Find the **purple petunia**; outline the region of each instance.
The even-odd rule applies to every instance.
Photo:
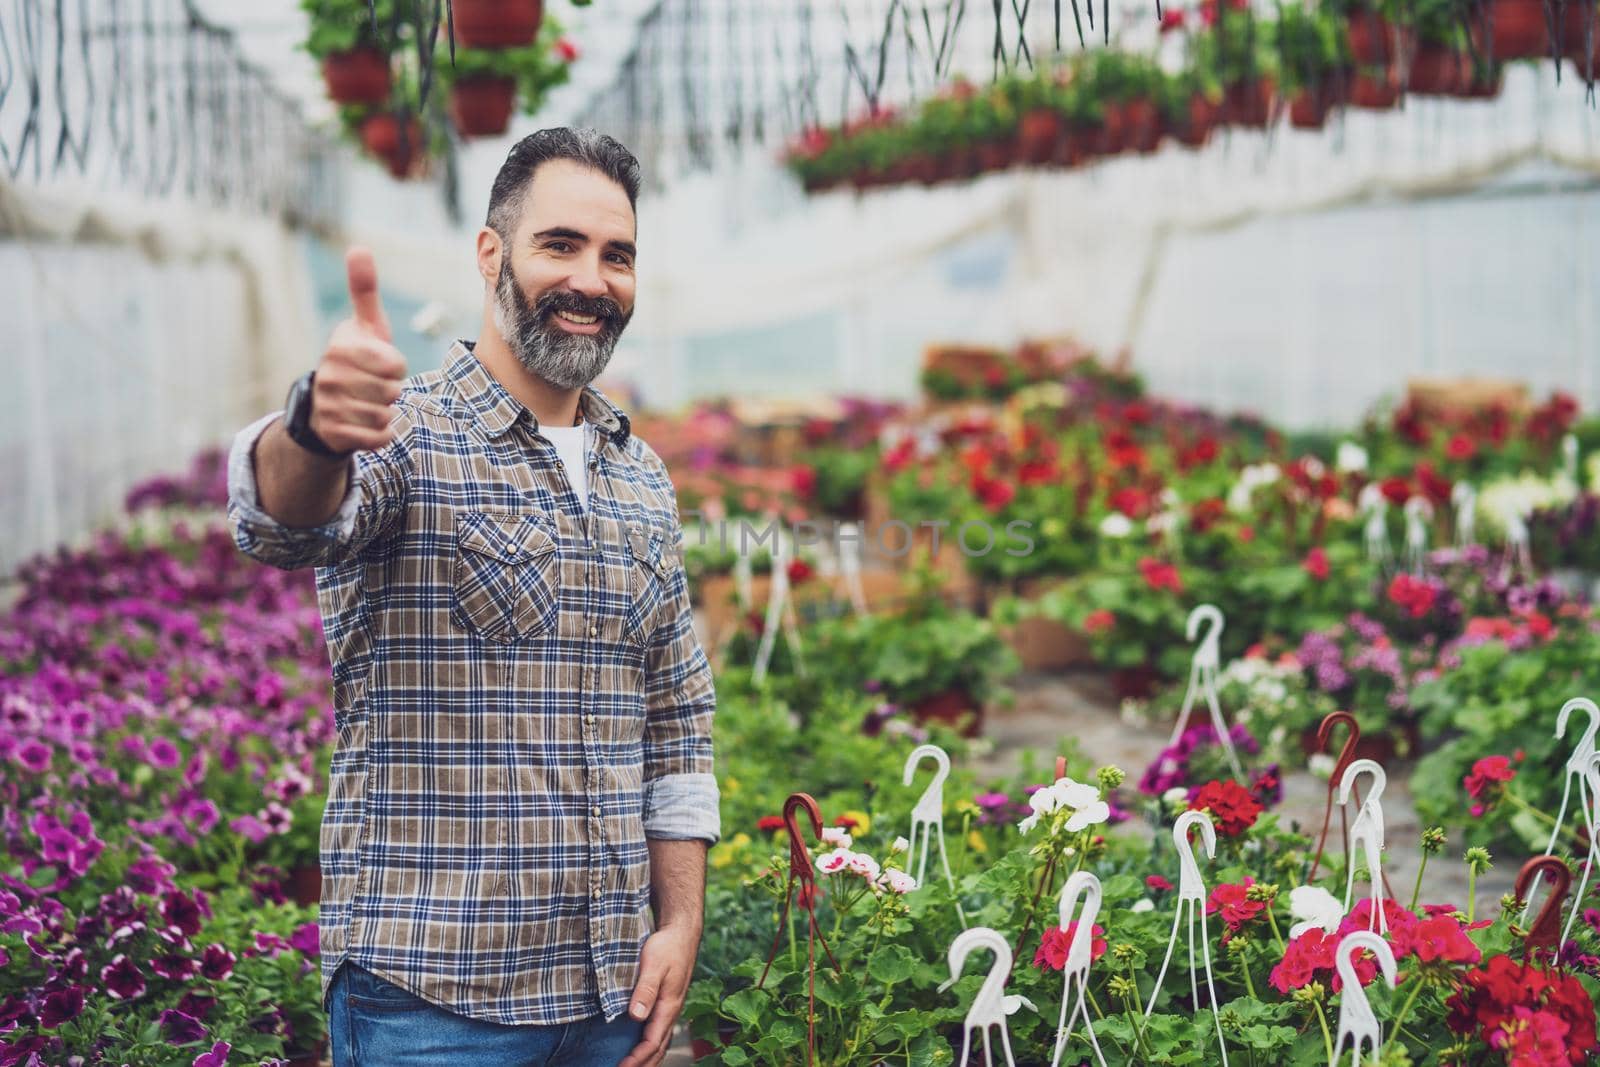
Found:
[[[320,953],[320,932],[318,922],[309,922],[301,925],[294,931],[289,940],[290,945],[305,956],[314,957]]]
[[[159,769],[170,769],[176,767],[181,761],[181,753],[175,744],[170,740],[164,737],[156,737],[150,741],[145,754],[146,761],[152,766]]]
[[[161,977],[176,981],[185,981],[191,978],[198,972],[199,964],[196,960],[178,953],[169,953],[157,957],[151,961],[151,969]]]
[[[108,993],[115,999],[131,1000],[140,996],[146,991],[146,982],[136,963],[124,954],[119,954],[106,966],[100,970],[101,982]]]
[[[193,1061],[193,1067],[222,1067],[226,1064],[228,1055],[231,1050],[231,1046],[228,1042],[216,1041],[210,1051],[198,1055]]]
[[[36,739],[29,739],[16,752],[14,758],[19,764],[36,774],[44,773],[50,768],[54,750],[48,745]]]
[[[236,955],[219,943],[212,943],[204,950],[200,963],[200,972],[203,977],[212,981],[224,981],[230,976],[237,959]]]
[[[207,1035],[207,1031],[203,1024],[192,1016],[175,1009],[167,1009],[160,1014],[158,1021],[168,1043],[174,1045],[192,1044],[203,1040]]]
[[[75,1018],[82,1012],[85,1001],[85,987],[76,985],[47,994],[40,1012],[40,1026],[44,1029],[53,1029]]]
[[[168,924],[177,928],[186,936],[192,936],[198,933],[202,924],[202,909],[195,899],[185,892],[175,890],[166,894],[161,905],[161,914]]]

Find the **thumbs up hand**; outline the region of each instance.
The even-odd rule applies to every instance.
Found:
[[[313,385],[311,428],[333,451],[376,450],[389,444],[394,437],[390,424],[393,402],[400,396],[407,369],[403,355],[393,346],[388,322],[381,306],[375,264],[370,250],[355,246],[348,251],[345,261],[353,315],[336,326],[317,369]]]

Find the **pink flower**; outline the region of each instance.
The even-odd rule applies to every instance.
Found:
[[[580,51],[570,39],[563,37],[558,39],[555,46],[556,52],[563,62],[570,63],[576,61],[580,56]]]
[[[150,741],[145,754],[146,761],[152,766],[161,769],[170,769],[176,767],[181,761],[181,754],[178,748],[170,739],[163,737],[157,737]]]
[[[15,761],[33,773],[41,774],[49,769],[53,755],[53,748],[36,739],[30,739],[21,746],[14,755]]]
[[[1169,891],[1175,888],[1170,881],[1159,875],[1152,875],[1147,877],[1145,881],[1148,888],[1157,891]]]

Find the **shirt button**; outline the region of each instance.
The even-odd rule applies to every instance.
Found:
[[[514,543],[507,543],[505,547],[505,552],[509,555],[514,555],[517,550],[517,545]]]
[[[591,726],[595,725],[595,716],[591,715],[585,715],[585,724]]]
[[[597,627],[592,624],[589,628],[589,636],[593,638],[597,637],[599,632]]]
[[[602,815],[602,808],[597,805],[592,808],[592,814],[597,818]]]
[[[602,889],[598,887],[593,889],[592,894],[593,899],[598,900],[602,898]]]

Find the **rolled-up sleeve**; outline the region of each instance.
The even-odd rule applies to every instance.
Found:
[[[358,555],[387,530],[406,505],[410,465],[405,449],[409,420],[399,411],[391,424],[396,431],[395,440],[382,450],[355,452],[343,500],[334,516],[323,525],[302,528],[286,526],[267,513],[261,505],[254,463],[254,452],[263,433],[281,414],[269,414],[237,433],[229,453],[227,514],[234,541],[242,552],[261,563],[285,570],[335,564]]]
[[[715,710],[715,692],[710,664],[695,633],[687,581],[682,564],[682,526],[675,524],[675,542],[666,549],[674,561],[667,577],[668,617],[652,637],[646,658],[645,800],[644,823],[647,838],[684,840],[697,839],[715,843],[720,837],[719,791],[713,768],[712,724]]]

